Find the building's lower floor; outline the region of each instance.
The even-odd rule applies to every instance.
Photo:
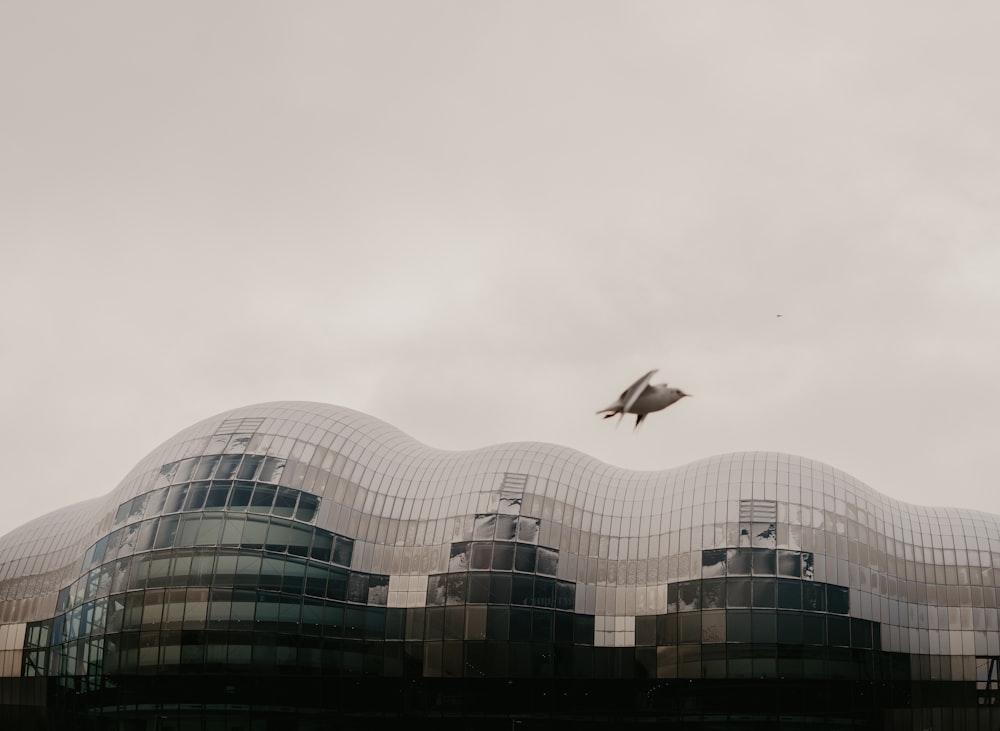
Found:
[[[887,681],[831,680],[658,680],[353,678],[291,675],[240,676],[187,674],[103,678],[97,690],[55,678],[7,679],[0,689],[0,728],[29,731],[315,731],[331,729],[399,729],[401,723],[425,723],[435,728],[488,730],[653,728],[674,729],[766,729],[781,731],[801,729],[960,729],[994,731],[1000,727],[1000,705],[978,695],[974,684],[959,682],[896,683]]]

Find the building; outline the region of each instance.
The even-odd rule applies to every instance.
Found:
[[[391,727],[420,718],[446,729],[617,728],[634,724],[675,729],[750,728],[997,729],[1000,725],[997,567],[1000,563],[1000,517],[975,511],[919,507],[888,498],[833,467],[776,452],[729,454],[658,472],[632,472],[559,446],[519,442],[459,453],[434,449],[365,414],[329,405],[284,402],[238,408],[187,428],[145,457],[111,493],[34,520],[0,539],[0,728],[159,731],[259,731]]]

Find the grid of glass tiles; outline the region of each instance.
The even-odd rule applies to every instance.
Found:
[[[572,677],[731,678],[775,676],[880,678],[895,681],[959,681],[992,693],[1000,649],[996,568],[1000,563],[1000,517],[971,511],[914,506],[888,498],[829,466],[774,452],[724,455],[662,472],[638,473],[610,466],[563,447],[525,442],[463,453],[437,451],[364,414],[317,404],[285,403],[243,408],[190,427],[145,458],[104,502],[105,520],[74,528],[57,559],[32,560],[19,533],[0,539],[23,559],[0,575],[0,621],[24,624],[22,673],[93,674],[95,656],[116,657],[120,668],[147,661],[169,668],[174,660],[258,667],[269,662],[341,672],[470,676],[543,673]],[[180,634],[214,617],[228,624],[188,646]],[[403,579],[407,606],[386,606],[389,585]],[[269,636],[259,662],[252,648],[254,630]],[[107,644],[120,614],[123,628],[111,653]],[[413,606],[416,586],[426,586],[423,606]],[[368,594],[350,594],[351,581],[367,586]],[[99,616],[104,632],[83,632]],[[273,637],[297,637],[294,651]],[[44,537],[36,537],[33,551],[46,554]],[[379,650],[351,644],[377,641]],[[328,586],[345,585],[331,598]]]

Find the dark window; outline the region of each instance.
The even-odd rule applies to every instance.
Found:
[[[678,617],[679,641],[682,643],[701,643],[702,639],[702,616],[700,612],[683,613]]]
[[[516,554],[514,567],[516,571],[532,573],[535,571],[536,563],[536,552],[537,550],[535,546],[518,543],[516,546]]]
[[[751,642],[751,615],[749,611],[727,611],[726,624],[726,632],[727,642]]]
[[[562,610],[573,610],[575,607],[575,593],[576,595],[575,585],[569,582],[561,581],[556,581],[556,608]]]
[[[295,519],[305,522],[311,522],[315,517],[319,502],[319,498],[313,495],[302,493],[299,497],[295,515]]]
[[[819,583],[815,583],[806,581],[802,583],[803,597],[803,609],[813,611],[826,611],[826,585]]]
[[[272,514],[281,517],[291,518],[294,512],[298,494],[298,491],[283,487],[279,487],[277,493],[274,503]]]
[[[475,570],[489,570],[492,565],[492,555],[493,543],[475,543],[472,545],[471,562],[471,568]]]
[[[778,605],[781,608],[794,609],[801,609],[802,605],[802,582],[796,580],[778,579]]]
[[[491,574],[489,603],[494,604],[511,604],[511,582],[512,576],[508,574],[503,574],[498,573]]]
[[[828,616],[827,627],[829,644],[836,646],[850,646],[850,623],[848,618],[836,616]]]
[[[727,607],[751,607],[751,587],[750,579],[744,578],[735,579],[731,578],[727,580],[726,591]]]
[[[776,604],[776,585],[774,579],[764,579],[755,577],[752,581],[752,607],[773,608]]]
[[[849,611],[849,591],[847,587],[836,586],[827,584],[827,611],[839,614],[847,614]]]
[[[490,574],[483,572],[473,572],[469,574],[468,591],[468,603],[486,604],[489,600],[490,590]]]
[[[776,616],[774,612],[766,612],[752,611],[752,626],[751,635],[753,643],[772,643],[776,642]]]
[[[825,615],[816,613],[804,612],[802,615],[802,622],[803,644],[810,645],[826,645],[826,628]]]
[[[229,510],[235,512],[244,512],[249,504],[253,489],[252,484],[241,484],[237,483],[233,488],[229,502]]]
[[[213,482],[210,488],[206,499],[205,506],[205,510],[221,510],[225,508],[231,487],[231,484],[227,482]]]
[[[512,607],[510,611],[510,630],[509,639],[512,641],[527,641],[531,639],[532,612],[529,608]]]
[[[499,543],[493,545],[492,560],[491,568],[494,570],[509,571],[513,568],[514,560],[514,544],[507,544]]]
[[[510,603],[513,605],[531,605],[533,602],[533,580],[531,576],[515,575],[512,578]]]
[[[276,487],[269,485],[264,485],[258,484],[254,490],[248,510],[252,513],[266,514],[270,512],[276,495]]]
[[[802,615],[798,612],[779,612],[777,616],[777,642],[785,644],[801,645],[803,641],[802,622]]]

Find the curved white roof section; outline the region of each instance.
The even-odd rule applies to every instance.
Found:
[[[908,562],[948,564],[964,575],[1000,564],[1000,517],[976,511],[916,506],[887,497],[834,467],[800,457],[767,451],[726,454],[659,471],[635,471],[609,465],[573,449],[545,443],[517,442],[467,451],[444,451],[421,443],[385,422],[346,407],[295,401],[257,404],[221,413],[190,426],[149,452],[108,495],[45,515],[0,538],[0,623],[6,614],[45,616],[62,579],[73,574],[86,547],[108,532],[119,504],[170,483],[169,464],[205,455],[246,453],[274,457],[284,463],[278,483],[321,497],[316,525],[352,537],[363,549],[356,552],[357,569],[390,573],[400,551],[426,550],[429,570],[442,566],[449,542],[472,539],[474,516],[505,511],[515,501],[519,514],[540,519],[540,542],[577,559],[560,562],[561,574],[588,560],[666,562],[669,568],[637,574],[639,585],[688,578],[701,569],[692,558],[703,549],[731,545],[747,501],[773,505],[780,548],[809,551],[829,560],[817,562],[819,580],[825,573],[847,584],[852,564],[878,576],[864,578],[865,589],[887,576],[906,576]]]

